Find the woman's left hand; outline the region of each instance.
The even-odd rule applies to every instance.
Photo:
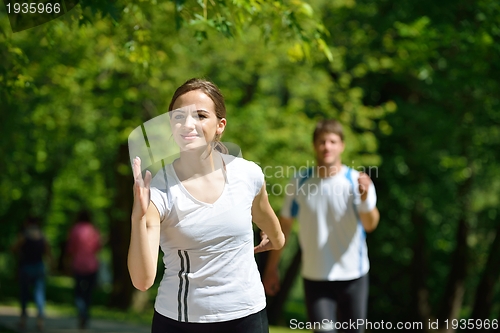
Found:
[[[265,232],[262,231],[260,232],[261,240],[260,244],[254,247],[254,253],[265,252],[265,251],[274,250],[273,245]]]

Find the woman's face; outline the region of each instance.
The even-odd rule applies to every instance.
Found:
[[[200,90],[192,90],[178,97],[174,103],[171,113],[171,121],[172,129],[175,140],[182,150],[187,150],[206,146],[212,142],[216,134],[221,135],[225,128],[226,120],[217,118],[215,110],[215,106],[211,98]]]

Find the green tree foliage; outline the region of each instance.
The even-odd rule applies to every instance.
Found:
[[[379,320],[416,319],[423,322],[436,318],[441,320],[472,317],[478,319],[494,318],[499,314],[498,271],[491,268],[499,263],[491,258],[498,257],[498,245],[492,241],[498,230],[498,181],[493,174],[498,167],[499,119],[498,78],[500,74],[498,65],[500,30],[500,8],[495,1],[466,2],[441,2],[383,1],[378,3],[366,1],[336,1],[322,4],[323,21],[334,40],[328,42],[345,53],[345,70],[350,74],[351,84],[364,92],[363,105],[377,106],[391,99],[397,103],[397,111],[376,122],[372,128],[379,139],[379,152],[382,160],[379,176],[375,181],[378,186],[382,221],[379,229],[369,240],[373,265],[371,311],[373,317]],[[476,288],[483,273],[488,276],[488,300],[476,299]],[[339,79],[343,74],[333,70],[332,75]],[[360,125],[351,122],[354,131]]]
[[[372,160],[366,163],[367,147],[359,143],[373,143],[381,163],[372,177],[378,189],[382,219],[379,229],[368,238],[372,268],[369,318],[375,321],[418,321],[424,323],[437,319],[441,321],[462,318],[485,319],[498,317],[500,307],[498,257],[499,252],[498,217],[499,182],[493,174],[498,167],[499,119],[498,81],[499,69],[495,60],[499,57],[499,21],[500,7],[494,1],[436,3],[432,2],[390,1],[379,2],[340,0],[336,1],[313,1],[313,7],[320,13],[330,37],[326,39],[335,60],[331,63],[322,59],[314,61],[331,79],[330,84],[343,87],[338,96],[330,92],[328,101],[333,108],[339,110],[336,114],[352,131],[357,140],[347,140],[347,145],[353,145],[362,165],[379,165]],[[359,98],[352,102],[345,98],[355,92]],[[363,140],[364,136],[373,136],[378,140]],[[344,155],[344,163],[349,164],[350,158]]]
[[[493,317],[499,313],[498,273],[498,196],[500,184],[496,177],[500,128],[498,68],[500,25],[499,7],[494,0],[446,2],[324,0],[304,1],[85,1],[65,16],[41,26],[12,35],[5,13],[0,10],[0,151],[2,158],[0,185],[0,251],[4,251],[27,214],[45,217],[45,229],[54,245],[61,241],[80,207],[90,207],[99,226],[108,234],[113,260],[115,305],[128,306],[133,292],[126,269],[132,180],[126,146],[128,134],[143,122],[165,112],[174,89],[188,78],[203,76],[217,83],[227,98],[228,124],[223,140],[240,144],[244,157],[259,163],[265,172],[272,206],[280,209],[283,185],[299,166],[312,165],[311,134],[318,117],[338,117],[346,126],[346,151],[342,161],[352,167],[369,167],[377,189],[382,220],[377,231],[368,238],[372,265],[369,319],[390,321]],[[485,302],[475,302],[475,294],[484,295]]]
[[[258,129],[265,133],[274,127],[262,113],[263,107],[273,108],[273,118],[279,118],[280,103],[274,98],[276,78],[270,76],[265,94],[271,103],[256,99],[260,77],[267,71],[274,72],[279,63],[287,61],[286,49],[309,43],[308,34],[302,24],[313,24],[312,13],[303,11],[309,7],[301,2],[268,4],[250,1],[231,2],[231,9],[222,2],[207,9],[207,2],[157,2],[143,1],[136,4],[114,2],[112,11],[106,2],[98,4],[86,2],[62,18],[38,27],[15,34],[9,32],[8,21],[3,20],[0,44],[3,59],[0,96],[2,108],[2,150],[5,162],[2,168],[2,194],[0,216],[13,222],[4,225],[5,231],[2,235],[2,245],[7,246],[20,223],[28,214],[44,217],[48,234],[54,245],[62,241],[77,211],[84,206],[94,210],[98,225],[109,233],[109,244],[113,253],[114,289],[114,303],[120,306],[128,306],[132,290],[125,264],[128,245],[132,182],[126,146],[128,134],[143,122],[163,112],[174,89],[191,76],[206,76],[218,83],[226,94],[232,110],[242,109],[241,117],[234,117],[234,130],[242,129],[240,139],[245,154],[259,161],[259,157],[269,153],[269,149],[253,153],[250,147],[256,136],[251,127],[245,127],[245,119],[251,119],[250,125],[255,126],[255,115],[259,113],[265,124]],[[237,38],[220,38],[228,35],[209,22],[222,10],[236,31],[246,29],[246,34]],[[289,44],[282,46],[275,40],[276,29],[287,35]],[[253,27],[259,19],[268,22],[267,32]],[[294,17],[289,21],[272,21],[285,14]],[[274,52],[278,55],[269,67],[266,61]],[[236,135],[228,131],[227,138],[236,142]],[[172,23],[180,15],[181,26]],[[310,38],[318,42],[319,34]],[[118,10],[120,15],[113,15],[113,10]],[[256,57],[247,57],[254,51]],[[266,141],[269,134],[260,138]]]

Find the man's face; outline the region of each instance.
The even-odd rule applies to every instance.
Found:
[[[339,135],[332,133],[321,133],[316,139],[314,143],[314,148],[318,165],[334,165],[340,162],[340,157],[343,151],[345,146]]]

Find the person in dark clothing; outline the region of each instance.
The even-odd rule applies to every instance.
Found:
[[[33,288],[33,297],[38,311],[37,324],[37,328],[40,332],[43,328],[45,300],[45,280],[46,268],[43,260],[45,255],[50,258],[51,254],[50,247],[45,237],[40,228],[39,220],[35,218],[29,218],[26,222],[23,230],[12,247],[12,251],[19,256],[20,304],[21,302],[21,316],[19,325],[21,329],[25,329],[27,320],[27,304],[30,298],[30,289]]]

